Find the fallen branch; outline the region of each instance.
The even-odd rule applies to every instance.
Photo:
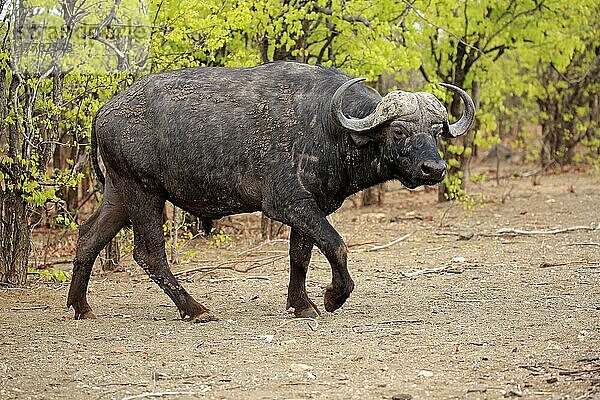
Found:
[[[166,391],[164,392],[156,392],[144,393],[136,395],[128,396],[121,399],[124,400],[131,400],[145,398],[167,397],[168,396],[190,396],[199,397],[203,394],[199,392],[192,392],[170,391]]]
[[[404,221],[407,220],[421,220],[419,221],[432,219],[434,218],[429,216],[415,215],[409,215],[405,216],[401,216],[391,217],[390,222]]]
[[[269,264],[287,257],[287,255],[279,255],[275,256],[272,256],[259,259],[255,260],[251,260],[250,265],[251,263],[251,265],[244,269],[233,268],[232,270],[236,272],[240,272],[245,273],[257,268],[258,268],[264,265]]]
[[[547,230],[526,230],[514,228],[502,228],[493,233],[453,232],[435,232],[436,235],[443,236],[457,236],[459,239],[466,240],[470,239],[476,235],[484,237],[512,236],[523,235],[550,235],[569,232],[580,231],[591,231],[600,230],[600,224],[595,225],[593,224],[589,226],[577,226]],[[568,245],[583,245],[600,246],[600,243],[591,242],[593,243],[581,243],[565,244]]]
[[[592,262],[588,260],[582,259],[580,260],[561,261],[557,262],[544,262],[540,264],[540,267],[543,268],[558,266],[562,266],[576,264],[593,264],[595,265],[600,264],[599,262]]]
[[[376,241],[371,240],[369,241],[362,242],[356,243],[352,243],[347,245],[348,248],[358,247],[366,245],[371,245],[376,243]]]
[[[600,229],[600,224],[596,225],[586,226],[576,226],[565,228],[556,229],[550,230],[526,230],[510,228],[503,228],[498,230],[493,234],[489,235],[492,236],[515,235],[542,235],[563,233],[567,232],[580,231],[592,231]]]
[[[463,232],[435,232],[436,235],[441,236],[457,236],[459,241],[460,240],[469,240],[476,236],[475,232],[470,231],[467,231]],[[479,236],[492,236],[490,235],[482,234]]]
[[[377,246],[367,249],[361,249],[353,251],[358,253],[361,252],[372,252],[384,249],[390,247],[399,243],[405,240],[412,235],[412,233],[408,233],[394,240],[383,245]]]
[[[564,376],[581,374],[592,373],[600,372],[600,367],[597,367],[593,368],[585,369],[573,370],[569,370],[559,371],[559,375],[563,375]]]
[[[29,264],[36,268],[37,269],[46,269],[51,267],[55,265],[62,265],[74,263],[73,262],[72,258],[68,260],[57,260],[55,261],[38,264],[36,266],[36,261],[34,260],[30,260]]]
[[[234,281],[242,280],[243,281],[254,279],[255,280],[271,280],[271,277],[267,276],[249,276],[245,277],[232,277],[213,279],[209,279],[209,283],[216,283]]]
[[[286,240],[274,240],[272,241],[263,243],[259,245],[243,251],[238,254],[235,259],[221,262],[213,266],[198,266],[179,271],[174,272],[173,275],[178,276],[194,272],[211,272],[220,269],[225,269],[245,273],[264,265],[287,257],[287,253],[267,257],[248,261],[247,256],[256,251],[265,245],[277,242],[289,242]],[[397,244],[405,240],[412,235],[412,233],[408,233],[386,244],[366,249],[350,250],[353,252],[371,252],[381,250]],[[248,263],[251,265],[245,269],[237,268],[237,266],[241,263]],[[354,247],[373,243],[371,242],[365,242],[363,243],[353,244],[347,247]]]
[[[546,371],[542,366],[534,365],[519,365],[519,368],[525,369],[530,371],[536,374],[542,374],[546,373]]]
[[[184,270],[172,273],[176,276],[187,274],[193,272],[211,272],[218,269],[226,269],[244,273],[269,263],[277,261],[287,256],[287,251],[282,251],[283,254],[252,260],[247,260],[247,257],[254,252],[263,253],[260,249],[266,245],[270,245],[282,242],[289,242],[289,240],[283,239],[274,239],[276,240],[266,241],[258,245],[242,251],[236,255],[234,259],[221,262],[214,266],[202,266],[194,267]],[[237,265],[246,262],[252,263],[250,267],[243,269],[238,269]],[[204,260],[207,262],[213,262],[213,260]],[[230,266],[225,266],[229,264],[233,264]]]
[[[97,383],[94,385],[100,387],[117,386],[148,386],[150,382],[146,381],[147,382],[138,382],[140,383],[132,382],[113,382],[101,383]]]
[[[195,267],[187,269],[180,271],[173,272],[173,275],[177,276],[186,274],[192,272],[196,272],[204,270],[209,270],[209,271],[220,268],[225,269],[233,269],[229,267],[224,267],[225,265],[230,264],[236,264],[240,262],[240,260],[228,260],[219,263],[215,266],[205,266]],[[211,260],[205,260],[203,261],[209,262],[213,261]],[[200,263],[200,260],[196,261]]]
[[[288,256],[286,255],[274,255],[276,256],[271,256],[253,260],[238,259],[225,261],[213,266],[199,266],[172,273],[176,276],[187,274],[193,272],[210,272],[221,269],[224,270],[230,270],[237,272],[245,273],[262,266],[279,260]],[[243,268],[236,268],[241,263],[247,263],[251,265],[242,269]]]
[[[11,311],[22,311],[41,310],[45,310],[49,308],[49,305],[44,305],[40,306],[24,307],[15,307],[11,308]]]
[[[259,249],[260,249],[266,245],[272,245],[276,243],[289,243],[289,240],[285,239],[274,239],[269,241],[265,241],[256,246],[238,253],[237,257],[241,257],[241,256],[249,254]]]
[[[589,363],[597,361],[600,361],[600,356],[589,356],[577,360],[577,362],[584,363]]]

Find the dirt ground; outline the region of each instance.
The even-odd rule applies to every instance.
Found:
[[[0,290],[0,399],[132,399],[136,398],[277,399],[495,399],[499,398],[562,399],[600,399],[600,230],[581,230],[545,235],[493,235],[501,228],[533,230],[597,226],[600,222],[600,179],[591,173],[571,172],[542,176],[534,186],[532,178],[507,178],[498,185],[492,178],[471,188],[486,195],[473,210],[437,203],[434,190],[406,191],[397,184],[389,184],[385,207],[356,208],[351,201],[330,218],[350,247],[349,266],[357,287],[345,306],[314,321],[296,319],[284,312],[288,275],[287,244],[283,239],[263,244],[256,235],[244,235],[216,248],[214,240],[198,239],[192,242],[193,258],[172,268],[176,271],[199,269],[179,276],[189,292],[218,315],[221,320],[200,325],[182,321],[168,298],[127,258],[124,272],[93,274],[88,298],[99,319],[75,321],[66,306],[67,284],[44,284],[34,280],[26,288]],[[309,272],[308,293],[317,304],[322,306],[324,288],[330,280],[330,268],[317,250]],[[388,247],[373,251],[373,246],[384,245],[407,234],[411,235]]]

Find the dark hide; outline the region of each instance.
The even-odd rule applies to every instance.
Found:
[[[92,136],[107,169],[103,204],[81,228],[67,306],[74,306],[76,319],[94,317],[85,297],[93,263],[101,249],[130,221],[133,227],[135,242],[134,258],[176,304],[182,318],[203,321],[213,319],[212,314],[185,291],[170,272],[166,259],[162,226],[162,210],[166,200],[204,220],[210,220],[233,214],[258,211],[291,227],[290,252],[291,271],[287,305],[299,316],[315,316],[320,311],[305,292],[305,279],[313,245],[318,247],[332,265],[332,281],[325,292],[325,310],[332,311],[340,307],[352,292],[354,284],[347,270],[347,249],[341,237],[326,219],[350,195],[370,186],[392,179],[398,179],[408,187],[438,183],[444,177],[445,165],[437,152],[436,139],[447,119],[428,112],[425,105],[407,119],[388,122],[368,132],[349,132],[335,121],[331,109],[332,95],[350,77],[335,69],[281,62],[247,69],[213,68],[193,68],[146,76],[108,102],[97,114]],[[362,84],[355,84],[344,93],[343,111],[346,116],[361,118],[372,113],[382,98]]]

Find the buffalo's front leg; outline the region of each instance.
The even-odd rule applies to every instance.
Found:
[[[290,262],[290,279],[288,288],[287,309],[292,310],[297,317],[306,317],[313,318],[321,314],[318,308],[309,298],[306,292],[305,282],[313,246],[312,240],[302,236],[293,228],[290,235],[290,246],[289,250]]]
[[[332,281],[325,291],[324,301],[325,309],[331,312],[341,307],[354,289],[354,285],[347,268],[347,247],[339,234],[327,220],[324,214],[313,200],[303,200],[295,202],[288,201],[282,211],[279,207],[267,208],[266,212],[269,217],[279,220],[289,225],[302,236],[310,238],[326,257],[332,267]]]

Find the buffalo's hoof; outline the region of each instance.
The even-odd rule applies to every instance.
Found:
[[[287,312],[301,318],[316,318],[321,316],[321,312],[314,302],[309,299],[305,291],[300,294],[295,293],[288,297],[287,306]]]
[[[217,321],[218,319],[210,310],[194,300],[189,294],[183,306],[178,309],[182,320],[188,320],[195,323],[203,323],[211,321]]]
[[[319,310],[316,306],[312,305],[312,306],[305,308],[301,309],[297,309],[293,307],[289,307],[287,311],[291,314],[293,313],[296,317],[303,318],[313,318],[313,319],[321,316],[321,314]]]
[[[354,287],[353,282],[346,288],[335,288],[331,285],[328,286],[325,292],[324,298],[324,302],[325,308],[328,312],[332,312],[340,308],[345,302],[350,295]]]
[[[206,323],[212,321],[218,321],[219,319],[217,316],[210,311],[206,311],[191,318],[189,320],[194,323]]]
[[[93,310],[89,310],[82,312],[77,312],[76,310],[74,317],[75,320],[88,319],[96,319],[96,315],[91,311]]]

